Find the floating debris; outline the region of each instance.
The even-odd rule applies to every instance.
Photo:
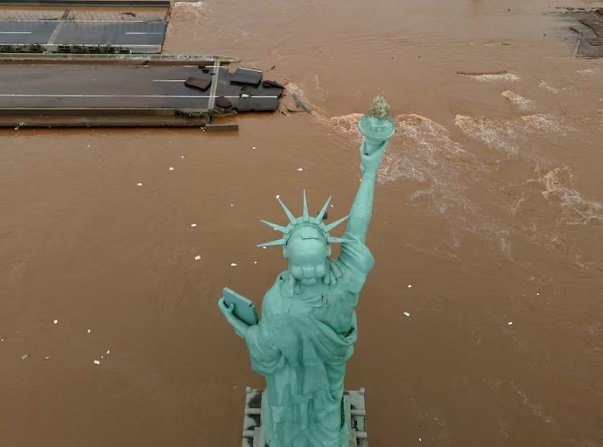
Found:
[[[169,166],[171,167],[167,168],[171,171],[174,171],[174,167]]]
[[[26,360],[29,356],[29,354],[23,354],[22,356],[21,354],[21,359],[24,360]]]
[[[196,223],[192,223],[191,226],[191,228],[194,228],[198,225]]]
[[[252,146],[252,148],[250,149],[255,150],[256,148],[256,146]]]
[[[87,329],[87,334],[91,334],[92,330],[91,332],[91,329]]]
[[[254,259],[253,264],[258,264],[258,262],[259,261],[255,260]]]
[[[403,313],[406,317],[410,317],[412,315],[408,312],[403,312]]]
[[[194,258],[195,261],[198,261],[202,259],[203,258],[199,255],[196,255]]]
[[[412,288],[413,287],[412,284],[408,284],[407,287],[408,288]]]
[[[53,322],[54,325],[56,325],[60,322],[59,321],[58,319],[54,319]]]
[[[230,265],[231,267],[235,267],[239,265],[236,263],[231,263]]]
[[[51,358],[49,356],[45,356],[44,355],[43,360],[48,360]]]
[[[311,112],[296,94],[293,94],[292,97],[294,101],[296,106],[300,109],[307,113],[311,114]]]
[[[513,323],[514,322],[510,321],[507,323],[509,326],[513,325]]]
[[[302,172],[303,171],[303,167],[302,169],[301,167],[297,169],[297,171]]]
[[[143,187],[143,184],[139,182],[138,184],[137,182],[137,186],[141,187],[142,185]]]
[[[108,350],[106,351],[106,355],[108,355],[112,352],[109,350]]]
[[[100,360],[95,360],[92,362],[96,365],[100,365],[101,364]]]

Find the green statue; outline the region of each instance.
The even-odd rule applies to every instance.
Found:
[[[280,203],[289,221],[286,226],[261,221],[284,234],[282,238],[258,246],[282,246],[284,256],[288,261],[288,269],[277,276],[273,286],[265,295],[262,305],[262,319],[256,324],[249,324],[238,317],[223,297],[219,302],[220,309],[237,334],[245,340],[249,351],[253,370],[266,377],[267,385],[262,421],[266,443],[270,447],[349,447],[349,427],[343,417],[343,401],[345,366],[352,353],[357,336],[356,307],[360,291],[374,263],[373,257],[365,244],[366,235],[371,218],[376,175],[383,158],[387,143],[395,131],[387,103],[381,93],[358,125],[366,140],[360,147],[362,180],[349,215],[329,224],[322,222],[331,201],[330,197],[316,216],[309,215],[305,191],[303,195],[303,215],[297,219],[279,198]],[[346,230],[341,238],[332,236],[329,232],[348,219]],[[331,260],[331,245],[335,243],[341,243],[340,256]]]

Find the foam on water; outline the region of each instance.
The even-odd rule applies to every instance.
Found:
[[[557,202],[561,207],[563,214],[563,222],[567,224],[587,224],[594,221],[603,221],[603,205],[598,202],[584,198],[575,188],[575,178],[567,167],[558,167],[549,171],[539,178],[545,189],[542,193],[544,198],[553,204]]]
[[[509,126],[508,122],[490,118],[482,117],[475,117],[460,115],[455,116],[455,125],[459,127],[463,132],[471,137],[481,140],[490,148],[513,154],[518,153],[518,147],[515,142],[517,135],[513,126]]]
[[[546,135],[564,135],[570,127],[559,117],[545,114],[534,114],[517,118],[481,117],[475,117],[463,115],[456,115],[455,124],[466,134],[485,143],[488,147],[514,155],[518,153],[522,142],[526,142],[531,134]]]
[[[533,101],[522,96],[510,90],[506,90],[500,95],[507,99],[515,106],[521,111],[527,111],[533,108]]]
[[[183,15],[188,17],[192,17],[196,19],[204,19],[206,12],[206,6],[205,2],[199,1],[187,2],[183,1],[179,1],[174,3],[172,11],[172,16],[177,15]]]
[[[552,93],[557,94],[559,93],[559,90],[551,86],[547,83],[545,81],[541,81],[539,84],[539,87]]]
[[[465,76],[469,77],[475,80],[483,82],[512,82],[519,81],[521,78],[517,75],[513,73],[507,72],[499,72],[495,73],[459,73]]]
[[[449,129],[427,117],[416,114],[403,114],[396,117],[396,133],[391,140],[378,176],[378,182],[385,184],[403,180],[416,186],[408,196],[408,203],[418,205],[423,213],[432,213],[447,223],[452,257],[467,235],[478,236],[507,259],[523,266],[530,266],[529,261],[515,257],[515,245],[518,238],[564,256],[570,263],[581,269],[590,269],[594,266],[583,260],[580,250],[564,239],[563,225],[580,223],[586,224],[595,220],[603,220],[603,205],[583,197],[576,189],[571,176],[565,168],[551,170],[536,178],[509,181],[489,159],[482,160],[478,154],[468,150],[454,138]],[[542,113],[516,117],[486,117],[456,116],[455,124],[464,133],[483,142],[489,147],[514,156],[512,160],[546,166],[552,163],[534,148],[535,142],[565,135],[572,128],[560,117]],[[356,127],[363,114],[354,113],[330,118],[315,114],[320,123],[348,138],[354,144],[359,144],[363,138]],[[492,191],[488,199],[476,193],[476,189]],[[420,248],[441,253],[441,246]],[[534,219],[533,209],[538,210],[539,219]],[[535,191],[529,184],[539,185]],[[566,247],[560,251],[555,247]]]

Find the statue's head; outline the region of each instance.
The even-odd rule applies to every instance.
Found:
[[[328,258],[331,254],[331,244],[344,241],[339,238],[330,236],[328,232],[347,219],[347,216],[328,225],[323,224],[323,220],[330,202],[330,197],[316,217],[309,217],[305,190],[303,196],[303,217],[295,218],[279,197],[279,202],[289,219],[289,223],[286,227],[262,220],[262,222],[283,234],[282,238],[277,240],[257,245],[261,247],[274,246],[283,246],[283,253],[289,264],[289,272],[292,278],[304,285],[311,285],[316,283],[326,275],[328,270]]]
[[[283,248],[283,255],[288,259],[289,265],[289,271],[292,276],[303,284],[309,285],[314,284],[326,275],[328,266],[327,260],[331,253],[331,248],[324,236],[321,229],[311,224],[301,224],[292,230],[291,234],[286,244]]]

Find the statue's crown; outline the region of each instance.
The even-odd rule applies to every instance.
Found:
[[[283,237],[274,241],[258,244],[258,247],[279,246],[286,245],[291,235],[296,228],[300,226],[311,226],[317,228],[322,233],[327,244],[344,242],[345,240],[341,238],[331,236],[329,232],[347,219],[349,215],[327,225],[323,223],[323,219],[327,212],[332,197],[330,196],[318,214],[314,218],[309,215],[305,189],[303,192],[303,213],[301,217],[296,218],[278,196],[276,197],[288,218],[289,222],[287,226],[279,225],[262,219],[261,222],[276,230],[283,232]]]

